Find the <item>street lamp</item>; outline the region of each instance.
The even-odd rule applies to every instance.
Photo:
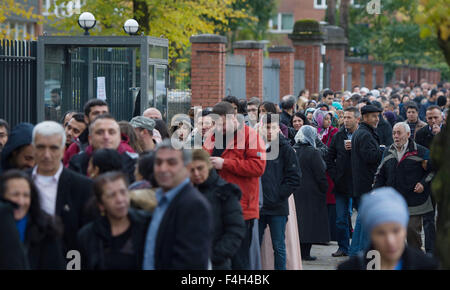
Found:
[[[123,28],[126,33],[130,35],[136,35],[138,30],[139,30],[139,25],[137,21],[133,19],[129,19],[124,23]]]
[[[84,12],[79,16],[78,23],[81,28],[85,30],[84,36],[85,35],[89,35],[89,30],[96,26],[96,20],[93,14],[89,12]]]

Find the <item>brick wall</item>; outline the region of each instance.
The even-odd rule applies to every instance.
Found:
[[[225,72],[226,50],[226,38],[218,35],[200,35],[191,37],[192,48],[191,69],[191,85],[192,97],[191,102],[192,106],[201,106],[205,107],[212,106],[221,100],[225,94]]]
[[[241,55],[246,57],[246,93],[247,99],[256,96],[262,99],[263,95],[263,50],[264,46],[262,43],[254,41],[239,41],[233,44],[234,52],[235,55]]]
[[[345,52],[343,47],[340,48],[336,47],[327,47],[326,52],[326,58],[330,65],[330,89],[334,91],[340,91],[344,89],[342,82],[342,74],[346,73],[344,60],[345,56]]]
[[[305,64],[305,88],[309,90],[311,94],[312,93],[317,93],[319,90],[320,63],[321,62],[320,45],[303,45],[295,44],[295,60],[303,60]]]

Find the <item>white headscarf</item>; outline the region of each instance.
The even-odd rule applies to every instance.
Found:
[[[309,144],[315,148],[316,148],[316,144],[315,142],[317,135],[317,129],[313,127],[308,125],[305,125],[300,128],[295,137],[295,142],[299,142],[305,144]]]

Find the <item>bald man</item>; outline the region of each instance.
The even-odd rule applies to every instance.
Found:
[[[149,118],[154,119],[158,119],[162,120],[162,116],[161,112],[157,109],[153,107],[146,109],[143,114],[143,116]]]

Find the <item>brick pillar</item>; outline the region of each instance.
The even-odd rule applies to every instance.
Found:
[[[235,55],[241,55],[246,57],[246,92],[247,100],[255,96],[261,99],[263,98],[263,52],[264,44],[260,42],[254,41],[236,41],[233,45]]]
[[[295,60],[300,60],[304,61],[305,65],[305,88],[309,90],[311,94],[320,92],[319,91],[320,64],[322,61],[321,48],[324,38],[322,35],[304,35],[290,34],[289,37],[292,41],[295,49]]]
[[[324,43],[326,46],[326,54],[325,56],[326,60],[330,65],[330,74],[329,72],[330,80],[330,89],[334,91],[343,91],[346,83],[342,84],[343,76],[346,72],[345,65],[345,48],[348,42],[345,37],[344,30],[338,26],[327,25],[324,29],[326,32],[326,38]]]
[[[279,86],[280,90],[279,92],[280,98],[286,95],[290,95],[294,94],[294,48],[289,46],[279,46],[273,47],[268,48],[269,53],[269,57],[273,59],[280,59],[280,75]]]
[[[202,35],[197,35],[190,38],[192,44],[191,69],[191,76],[192,106],[201,106],[206,107],[215,105],[218,102],[225,96],[225,74],[226,52],[226,45],[227,41],[226,37],[212,34],[206,34]]]

